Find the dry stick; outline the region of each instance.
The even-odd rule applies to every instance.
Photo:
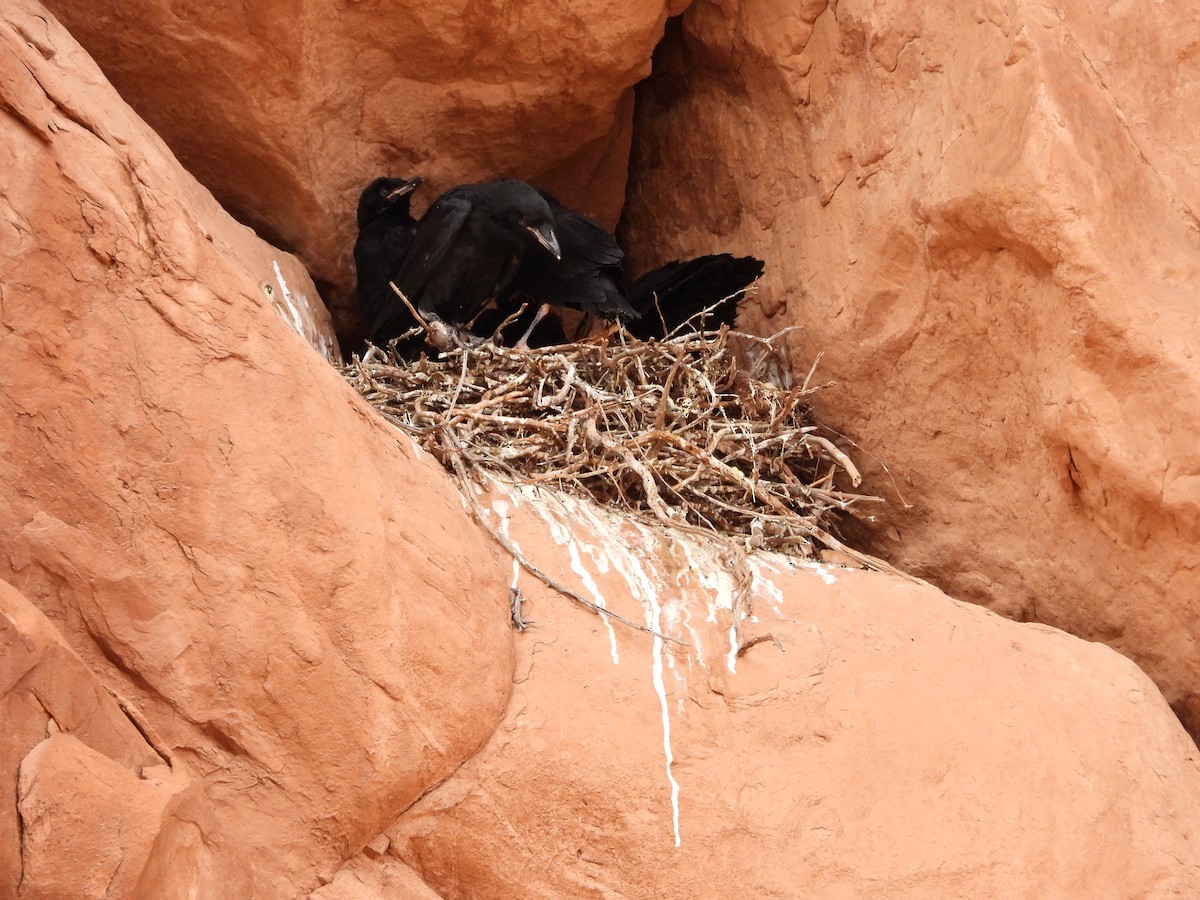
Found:
[[[785,336],[791,332],[804,330],[804,326],[800,325],[787,326],[768,337],[764,337],[757,335],[732,329],[728,330],[729,335],[739,337],[760,345],[765,345],[774,350],[774,342],[781,337]]]
[[[412,314],[426,334],[426,341],[438,349],[444,352],[451,349],[457,344],[462,345],[452,334],[450,328],[439,319],[432,325],[421,316],[407,297],[393,282],[389,282],[390,287]]]
[[[663,329],[664,335],[667,335],[667,326],[661,308],[657,292],[652,293],[654,304],[654,308],[660,323]]]
[[[469,351],[464,350],[462,353],[462,365],[460,377],[453,396],[447,410],[444,414],[445,419],[451,418],[453,414],[464,385],[468,371],[469,355]]]
[[[750,608],[750,598],[753,585],[753,574],[743,551],[729,539],[672,517],[662,500],[652,474],[627,448],[603,436],[597,429],[594,421],[589,421],[585,427],[590,438],[597,444],[621,457],[628,467],[637,474],[643,485],[648,504],[663,524],[714,540],[733,556],[733,567],[737,571],[738,581],[731,604],[736,638],[740,643],[741,635],[741,607]]]
[[[394,282],[389,281],[389,285],[393,291],[411,313],[427,335],[432,335],[432,330],[430,326],[413,305],[403,292],[398,288]]]
[[[858,487],[862,480],[860,473],[847,456],[830,441],[816,435],[809,435],[808,439],[824,447],[835,460],[840,464],[850,477],[853,487]]]
[[[523,374],[512,381],[492,389],[473,404],[460,408],[455,416],[451,417],[449,411],[444,414],[445,424],[453,425],[485,409],[499,405],[510,400],[508,395],[520,389],[528,379],[528,374]]]
[[[710,313],[711,313],[731,299],[739,293],[749,292],[750,288],[749,286],[741,291],[737,291],[715,302],[710,306],[695,313],[666,335],[666,339],[669,340],[678,336],[681,330],[686,329],[694,320],[699,319],[702,326]]]
[[[735,655],[738,658],[742,657],[750,648],[760,643],[767,641],[772,641],[780,652],[786,652],[781,642],[772,634],[768,633],[763,635],[757,636],[743,643],[738,649]]]
[[[809,371],[805,378],[802,387],[803,392],[807,393],[812,379],[816,371],[818,365],[823,356],[824,351],[819,351],[811,366]]]
[[[847,556],[867,568],[893,575],[899,577],[916,584],[931,586],[929,582],[894,567],[883,560],[861,552],[847,546],[822,529],[817,529],[816,533],[822,542],[832,549]]]
[[[452,466],[460,481],[462,491],[468,500],[476,520],[525,570],[548,586],[578,603],[604,616],[610,617],[632,628],[684,647],[690,647],[689,643],[666,635],[632,621],[585,598],[559,582],[526,559],[516,546],[493,526],[475,496],[472,481],[466,472],[461,452],[450,445],[449,436],[444,434],[445,447]]]
[[[535,401],[535,405],[540,408],[546,408],[564,405],[575,383],[577,376],[577,368],[564,356],[560,356],[567,371],[562,388],[549,398],[538,397]]]
[[[796,403],[804,394],[804,387],[794,387],[786,396],[783,403],[773,417],[768,427],[768,431],[775,431],[782,424],[784,419],[791,413]]]
[[[684,351],[680,349],[675,360],[664,381],[662,389],[662,394],[655,421],[655,432],[662,432],[664,428],[671,389],[675,380],[684,361]]]
[[[166,742],[162,740],[141,711],[131,702],[120,693],[107,685],[103,686],[152,749],[160,756],[172,771],[177,771],[178,760]]]
[[[494,331],[492,335],[491,339],[494,344],[499,345],[501,333],[510,324],[515,321],[524,313],[529,304],[523,302],[515,312],[506,317]]]
[[[870,456],[887,474],[891,482],[892,486],[905,509],[911,509],[912,505],[904,497],[899,488],[895,478],[890,469],[878,456],[863,448],[857,443],[843,434],[827,426],[821,426],[853,446],[858,450]]]

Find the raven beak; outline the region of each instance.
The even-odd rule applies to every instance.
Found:
[[[394,201],[403,197],[417,189],[423,182],[423,180],[420,176],[410,179],[386,195],[387,201]]]
[[[556,260],[561,260],[561,251],[559,243],[555,234],[550,226],[545,226],[545,231],[532,225],[526,225],[526,229],[534,236],[536,240],[554,256]]]

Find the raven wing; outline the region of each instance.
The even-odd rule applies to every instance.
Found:
[[[472,203],[466,198],[452,192],[445,194],[429,208],[419,223],[407,252],[394,280],[397,287],[415,307],[419,306],[421,292],[429,278],[438,268],[473,209]],[[372,337],[384,329],[395,319],[412,316],[398,298],[393,297],[380,313],[371,330]]]
[[[447,192],[422,217],[405,258],[396,278],[397,285],[415,305],[417,297],[428,278],[440,265],[474,207],[470,200],[453,192]]]
[[[629,293],[629,301],[642,317],[627,326],[631,334],[641,339],[662,338],[686,325],[688,332],[734,325],[740,302],[749,286],[763,274],[763,262],[753,257],[734,257],[728,252],[669,263],[644,275],[635,282]],[[706,312],[702,323],[700,315]]]

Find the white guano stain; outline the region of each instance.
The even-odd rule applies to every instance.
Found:
[[[607,607],[607,602],[592,574],[584,563],[580,551],[582,547],[590,550],[589,555],[595,560],[598,551],[579,542],[570,527],[558,517],[555,511],[551,511],[549,503],[536,503],[532,506],[548,527],[552,537],[557,544],[567,548],[571,563],[571,567],[592,597],[593,602],[600,608],[599,615],[609,634],[611,655],[614,665],[619,665],[620,660],[615,629],[609,617],[603,612]],[[607,570],[607,560],[602,569]]]
[[[275,305],[294,330],[303,337],[328,360],[333,360],[332,345],[316,327],[310,329],[311,333],[306,333],[303,316],[283,276],[278,260],[273,260],[273,269],[282,299],[282,305],[276,300]],[[309,302],[305,295],[299,294],[299,302],[307,311]]]
[[[498,517],[497,532],[506,540],[523,556],[524,554],[516,540],[510,534],[509,523],[510,525],[509,505],[505,500],[497,499],[493,501],[492,506]]]
[[[804,562],[805,567],[812,568],[822,579],[828,585],[832,585],[836,583],[837,579],[832,573],[829,565],[818,562]]]
[[[729,642],[730,648],[727,657],[727,667],[732,674],[736,674],[736,661],[739,647],[738,643],[736,627],[731,625],[729,631]]]
[[[273,267],[276,279],[284,304],[289,315],[288,320],[292,327],[303,336],[303,323],[299,312],[292,299],[291,293],[283,276],[278,260],[273,260]]]
[[[669,707],[663,675],[663,656],[664,642],[660,636],[662,625],[662,608],[657,591],[643,569],[639,560],[631,554],[625,553],[625,560],[629,567],[628,571],[633,577],[631,585],[639,588],[635,593],[644,604],[647,626],[654,631],[652,653],[652,682],[660,703],[663,726],[663,737],[666,773],[671,790],[672,815],[675,847],[682,846],[679,821],[679,785],[672,772],[673,754],[671,743]],[[644,541],[651,536],[642,531]]]
[[[509,512],[523,506],[537,513],[555,544],[566,549],[572,571],[598,607],[608,608],[598,576],[611,570],[625,581],[630,596],[642,604],[646,626],[652,631],[651,683],[661,710],[665,772],[669,786],[675,847],[681,846],[680,809],[681,789],[673,771],[670,706],[666,686],[666,669],[673,671],[678,698],[677,714],[686,714],[687,675],[695,661],[707,669],[701,642],[702,620],[715,626],[722,622],[722,613],[732,616],[736,584],[716,549],[681,535],[669,535],[640,522],[569,495],[546,494],[534,488],[493,482],[494,488],[508,500],[495,499],[490,506],[500,519],[498,531],[511,542]],[[750,561],[755,599],[766,602],[774,614],[782,616],[785,594],[770,576],[808,569],[829,585],[836,582],[832,567],[821,562],[800,560],[768,552],[757,552]],[[658,634],[677,633],[689,635],[692,647],[684,664]],[[729,624],[725,665],[735,676],[738,647],[736,624]],[[599,613],[609,632],[614,665],[620,662],[614,625],[603,612]],[[579,539],[588,529],[594,543]],[[678,555],[675,564],[663,556]]]
[[[674,845],[681,846],[680,817],[680,788],[672,770],[674,758],[671,742],[669,705],[664,678],[664,642],[660,635],[664,626],[664,608],[657,589],[631,546],[634,542],[623,535],[622,529],[632,529],[640,539],[649,559],[655,558],[656,538],[652,530],[632,520],[623,520],[618,524],[602,517],[593,505],[563,496],[561,501],[571,524],[584,524],[597,537],[605,552],[589,552],[593,559],[602,558],[623,577],[632,595],[642,603],[647,625],[655,633],[652,637],[652,684],[660,706],[663,725],[663,743],[666,775],[670,788]],[[536,504],[557,543],[573,548],[579,545],[570,526]],[[575,551],[571,556],[573,568],[584,568],[579,554]],[[616,662],[615,634],[613,635],[613,654]],[[590,574],[583,584],[594,582]],[[672,613],[672,618],[679,618],[677,610]]]
[[[782,590],[769,578],[764,574],[764,570],[774,572],[780,571],[758,559],[751,559],[751,567],[754,578],[754,588],[756,592],[765,595],[773,612],[779,616],[783,615],[781,608],[784,598]]]

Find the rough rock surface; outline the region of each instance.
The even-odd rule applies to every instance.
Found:
[[[456,767],[491,734],[509,695],[512,649],[507,623],[507,573],[441,473],[364,405],[327,362],[290,328],[261,287],[281,272],[294,294],[313,290],[300,266],[230,219],[126,105],[70,36],[33,0],[13,0],[0,13],[0,283],[0,534],[0,574],[45,613],[99,681],[119,693],[150,722],[192,788],[154,822],[163,792],[139,776],[145,752],[126,728],[98,743],[63,721],[55,708],[100,695],[85,672],[43,695],[20,683],[18,697],[37,696],[65,734],[26,753],[39,722],[28,716],[21,744],[4,748],[5,777],[17,786],[22,819],[49,823],[51,797],[61,796],[60,821],[26,837],[21,866],[47,886],[31,896],[58,896],[53,880],[66,852],[63,834],[97,834],[96,873],[115,871],[119,886],[133,860],[103,836],[118,828],[133,842],[158,834],[141,878],[138,896],[292,896],[315,887],[407,805]],[[12,839],[4,843],[6,877],[12,872]],[[71,841],[78,865],[91,858]]]
[[[871,485],[894,501],[889,527],[871,536],[875,551],[960,597],[1106,642],[1146,667],[1194,735],[1200,733],[1200,656],[1193,599],[1200,590],[1195,541],[1200,528],[1200,396],[1195,299],[1200,283],[1200,140],[1193,126],[1200,107],[1200,22],[1183,3],[1132,2],[1104,10],[1080,2],[930,5],[906,0],[798,4],[696,0],[661,51],[640,106],[625,237],[646,266],[674,256],[719,248],[757,253],[769,260],[766,286],[746,324],[764,332],[799,323],[792,362],[803,372],[822,351],[821,372],[838,383],[826,394],[823,415],[889,467],[898,487],[875,465]]]
[[[31,896],[105,896],[111,884],[114,896],[129,895],[148,858],[164,807],[175,792],[170,769],[81,658],[69,646],[47,618],[8,584],[0,581],[0,704],[4,717],[5,738],[0,743],[0,771],[4,771],[6,788],[0,808],[0,896],[17,898],[19,885]]]
[[[1113,894],[1193,897],[1200,893],[1200,780],[1193,747],[1148,679],[1109,649],[951,601],[932,588],[854,571],[761,560],[746,638],[773,637],[732,655],[729,576],[700,547],[623,524],[573,501],[537,505],[521,494],[485,496],[495,523],[548,571],[690,649],[578,610],[521,576],[533,629],[512,642],[505,599],[518,574],[476,525],[444,473],[360,402],[322,358],[320,309],[298,303],[314,290],[298,263],[233,222],[121,100],[74,41],[34,0],[12,0],[0,19],[0,373],[0,578],[0,686],[8,738],[0,744],[0,895],[22,897],[558,897],[609,891],[629,896]],[[1074,455],[1078,485],[1093,476]],[[949,231],[946,211],[928,227]],[[1179,309],[1164,304],[1156,328]],[[767,21],[773,41],[788,31]]]
[[[649,73],[649,60],[673,0],[610,0],[582,3],[457,0],[432,4],[408,0],[331,4],[317,0],[287,0],[239,6],[216,0],[180,4],[163,0],[73,0],[48,4],[101,65],[121,93],[157,130],[190,170],[233,214],[279,245],[296,251],[336,304],[350,297],[354,206],[360,188],[377,175],[423,175],[430,181],[414,201],[418,207],[457,182],[517,176],[543,184],[570,202],[614,224],[623,202],[632,118],[632,86]]]
[[[755,567],[754,620],[746,622],[743,637],[774,636],[730,658],[729,582],[706,549],[638,527],[574,501],[531,501],[529,492],[493,498],[493,516],[537,565],[615,611],[691,645],[668,644],[578,608],[522,575],[525,618],[537,623],[519,637],[513,701],[493,740],[449,780],[406,812],[378,849],[413,865],[443,897],[740,897],[1193,896],[1200,887],[1200,851],[1193,837],[1200,812],[1200,777],[1195,748],[1153,684],[1136,666],[1101,644],[1088,643],[1044,626],[1013,623],[979,607],[950,600],[935,589],[880,574],[764,557]]]
[[[339,871],[331,882],[308,895],[307,900],[439,900],[439,895],[426,885],[412,869],[396,859],[383,856],[367,848],[362,855],[355,858]],[[380,846],[387,847],[387,838],[381,836]]]

